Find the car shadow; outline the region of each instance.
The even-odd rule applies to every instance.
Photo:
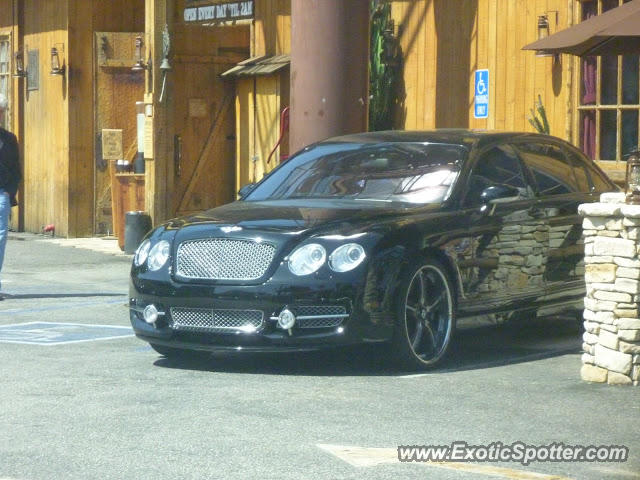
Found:
[[[555,317],[538,319],[495,327],[486,327],[458,332],[447,357],[439,367],[425,372],[403,371],[394,366],[387,345],[368,345],[311,352],[263,353],[237,352],[189,355],[169,358],[160,356],[153,364],[163,368],[246,374],[325,376],[393,376],[419,374],[437,375],[449,372],[492,368],[580,352],[582,343],[582,326],[573,318],[561,318]]]
[[[486,327],[460,332],[445,361],[441,366],[439,372],[490,368],[532,361],[580,352],[582,348],[582,338],[583,330],[582,323],[577,321],[575,317],[548,317],[531,320],[522,320],[495,327]]]

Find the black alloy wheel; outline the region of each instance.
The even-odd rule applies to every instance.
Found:
[[[439,363],[446,354],[453,335],[455,312],[453,289],[445,270],[441,263],[435,260],[428,260],[407,271],[402,283],[397,310],[397,320],[393,343],[394,354],[402,366],[413,370],[431,367]]]

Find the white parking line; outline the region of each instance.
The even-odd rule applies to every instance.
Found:
[[[373,467],[383,464],[400,464],[396,448],[369,448],[365,447],[322,444],[316,444],[317,447],[355,467]],[[424,466],[465,472],[513,480],[572,480],[568,477],[544,474],[525,470],[520,470],[494,466],[469,463],[451,462],[416,462]]]

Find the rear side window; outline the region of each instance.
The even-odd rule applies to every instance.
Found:
[[[584,193],[588,193],[592,190],[591,186],[590,177],[585,165],[583,163],[576,159],[574,155],[570,153],[569,157],[572,161],[576,178],[578,185],[579,191]]]
[[[598,192],[608,192],[617,190],[617,188],[613,186],[609,180],[603,177],[603,174],[598,170],[591,164],[587,162],[586,167],[589,175],[593,186],[593,191]]]
[[[573,164],[580,191],[589,193],[594,192],[607,192],[617,190],[617,187],[613,185],[609,179],[598,169],[594,165],[591,160],[585,157],[579,150],[567,149],[567,155]]]
[[[537,142],[529,142],[516,145],[526,165],[532,173],[540,195],[546,196],[573,193],[579,191],[573,171],[572,166],[562,149],[555,145]]]

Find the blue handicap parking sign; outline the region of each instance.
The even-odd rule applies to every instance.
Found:
[[[482,70],[476,70],[475,74],[474,118],[488,118],[489,110],[489,69],[484,69]]]

